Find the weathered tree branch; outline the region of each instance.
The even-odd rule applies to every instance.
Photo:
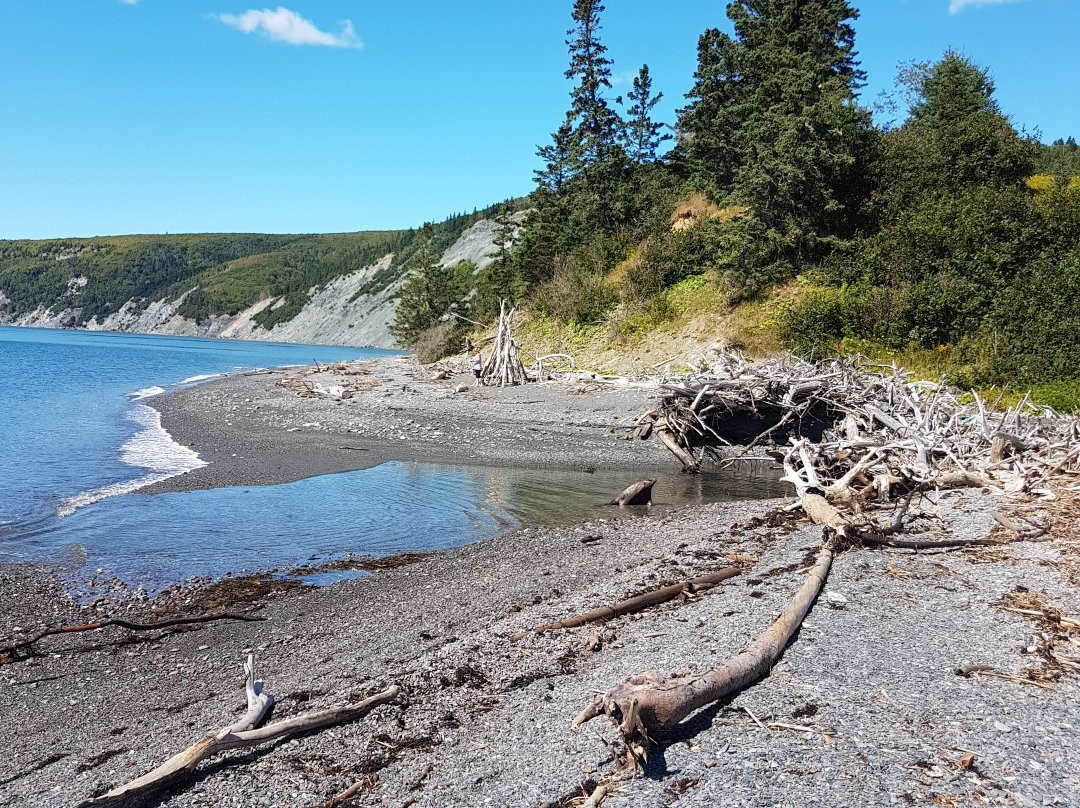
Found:
[[[138,631],[150,631],[175,626],[205,623],[219,620],[262,621],[267,618],[251,614],[228,612],[216,612],[204,615],[174,618],[152,623],[141,623],[118,618],[108,618],[83,624],[44,630],[28,638],[0,648],[0,655],[9,655],[29,648],[45,637],[99,630],[111,626]]]
[[[696,710],[744,688],[765,677],[802,621],[820,591],[831,565],[833,554],[832,538],[826,529],[824,541],[816,562],[799,590],[772,625],[742,652],[723,664],[703,674],[662,677],[656,670],[638,674],[597,699],[573,720],[575,729],[601,714],[609,715],[634,759],[645,756],[649,744],[660,732],[670,730]]]
[[[511,637],[512,641],[516,642],[527,637],[529,633],[541,634],[550,631],[581,626],[589,623],[610,620],[623,615],[637,612],[649,607],[672,600],[684,594],[692,594],[712,587],[740,573],[743,568],[736,566],[730,566],[683,582],[638,595],[622,601],[568,618],[541,626],[529,631],[518,632]]]
[[[129,808],[143,804],[152,795],[190,775],[203,760],[232,749],[247,748],[299,734],[356,720],[376,707],[395,700],[400,688],[393,686],[355,705],[324,710],[305,714],[257,728],[274,702],[272,697],[264,691],[262,682],[255,679],[253,657],[249,655],[245,668],[248,709],[239,720],[200,740],[143,776],[99,796],[84,801],[78,808],[124,807]]]

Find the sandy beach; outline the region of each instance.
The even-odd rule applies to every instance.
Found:
[[[1079,612],[1075,530],[1058,527],[1042,540],[940,553],[853,549],[839,555],[818,603],[768,679],[691,717],[661,743],[638,778],[618,779],[613,727],[599,720],[575,734],[570,721],[595,695],[644,670],[700,672],[738,652],[773,619],[799,585],[819,543],[818,528],[774,515],[776,500],[611,515],[568,527],[532,527],[318,589],[279,589],[263,583],[235,582],[230,606],[266,618],[258,622],[219,622],[139,633],[115,629],[49,638],[0,666],[0,806],[71,806],[143,773],[244,712],[242,659],[250,652],[276,701],[274,720],[348,703],[395,683],[403,694],[359,721],[205,763],[184,786],[149,803],[162,806],[319,806],[355,783],[363,784],[347,806],[572,806],[599,782],[612,783],[604,806],[1077,805],[1080,792],[1080,688],[1075,674],[1021,682],[1061,639],[1034,615],[1010,608],[1010,596],[1032,596],[1075,617]],[[220,379],[153,401],[174,438],[200,452],[210,465],[159,485],[157,491],[278,482],[367,466],[390,458],[639,470],[673,462],[654,442],[619,440],[630,418],[648,408],[647,390],[579,384],[452,392],[459,379],[436,381],[409,359],[369,364],[361,374],[285,371]],[[58,570],[37,566],[0,566],[0,639],[96,616],[65,593]],[[601,624],[590,647],[590,626],[510,639],[517,632],[733,564],[742,573],[708,592]],[[992,534],[997,497],[970,489],[924,499],[920,524],[929,534],[974,539]],[[204,590],[179,588],[152,602],[110,601],[101,608],[142,619],[213,607]],[[974,664],[1018,677],[957,675],[954,670]],[[309,396],[304,382],[332,394]],[[358,388],[339,402],[336,387]]]

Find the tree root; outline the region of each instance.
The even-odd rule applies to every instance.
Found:
[[[511,636],[511,641],[518,642],[532,633],[539,634],[560,629],[578,627],[589,623],[609,620],[675,599],[684,593],[691,594],[710,588],[740,573],[743,567],[731,566],[686,581],[632,597],[607,606],[538,627],[530,631],[522,631]]]
[[[772,625],[742,652],[723,664],[699,676],[681,675],[664,678],[656,670],[638,674],[597,699],[573,720],[575,730],[602,713],[608,715],[615,724],[634,762],[644,757],[652,740],[659,732],[671,730],[685,718],[702,707],[750,685],[765,677],[802,621],[821,589],[830,568],[834,553],[832,532],[826,529],[823,543],[816,562],[799,590]]]

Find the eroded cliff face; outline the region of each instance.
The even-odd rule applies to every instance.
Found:
[[[394,318],[403,277],[396,277],[381,289],[363,291],[380,272],[385,273],[392,263],[393,255],[388,253],[374,263],[348,274],[337,277],[321,288],[311,290],[310,300],[294,318],[267,329],[253,320],[259,312],[284,304],[283,298],[265,298],[234,315],[215,315],[199,323],[177,313],[193,287],[174,299],[155,300],[141,308],[135,300],[128,300],[115,312],[102,320],[83,318],[78,303],[79,292],[87,280],[75,275],[68,284],[67,289],[51,307],[39,306],[36,310],[17,316],[4,315],[9,301],[0,289],[0,325],[55,328],[72,327],[89,330],[192,336],[266,341],[399,348],[388,329]],[[447,266],[471,260],[480,270],[491,263],[496,226],[492,220],[481,220],[467,229],[443,254],[441,261]],[[520,225],[525,217],[523,213],[515,215],[515,224]]]

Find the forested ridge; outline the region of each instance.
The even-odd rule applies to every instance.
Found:
[[[652,117],[659,95],[644,64],[625,98],[613,96],[613,61],[602,41],[604,5],[598,0],[575,0],[567,37],[571,94],[566,114],[537,152],[541,159],[526,225],[467,296],[457,277],[415,271],[406,291],[413,299],[397,313],[401,339],[430,353],[453,350],[468,324],[446,311],[484,321],[493,317],[492,300],[507,298],[547,325],[630,345],[640,332],[668,327],[689,301],[727,312],[755,311],[754,328],[767,330],[775,344],[812,357],[857,351],[882,359],[896,357],[929,375],[945,374],[962,387],[1034,387],[1040,399],[1073,410],[1080,400],[1080,153],[1073,137],[1046,145],[1015,127],[996,101],[990,72],[954,50],[934,62],[907,64],[900,70],[892,96],[872,112],[859,96],[866,77],[859,65],[853,25],[859,11],[845,0],[734,0],[726,8],[732,34],[713,27],[699,36],[696,71],[681,89],[686,101],[670,124]]]
[[[217,315],[234,315],[264,298],[278,298],[277,305],[255,314],[255,323],[268,329],[297,315],[314,291],[336,278],[374,264],[387,254],[395,256],[388,266],[368,279],[362,292],[380,292],[396,282],[415,251],[418,234],[441,254],[472,224],[494,213],[490,209],[452,215],[443,222],[425,225],[421,230],[375,231],[334,234],[294,235],[239,234],[145,235],[44,240],[0,240],[0,314],[12,319],[42,309],[71,312],[67,326],[80,326],[96,318],[100,322],[130,301],[139,310],[154,301],[184,299],[177,313],[198,322]]]

